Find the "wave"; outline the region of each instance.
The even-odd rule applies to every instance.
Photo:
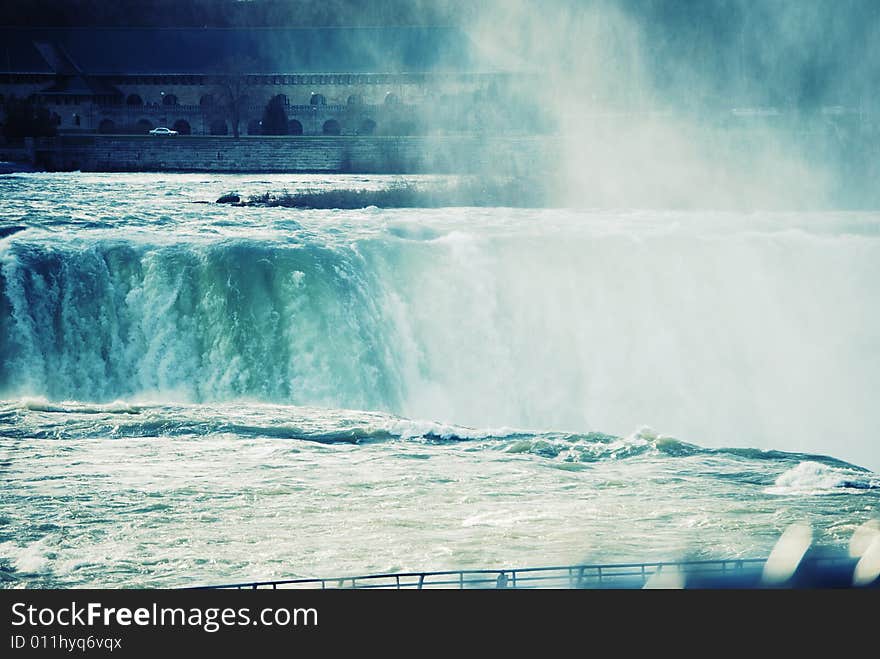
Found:
[[[407,419],[377,412],[261,404],[243,401],[221,405],[170,405],[147,402],[117,401],[106,404],[48,401],[44,399],[25,399],[0,403],[0,438],[66,440],[201,437],[223,436],[244,439],[295,440],[331,444],[363,444],[399,441],[439,444],[479,443],[479,448],[511,454],[527,454],[550,460],[564,468],[579,469],[596,462],[623,460],[642,457],[678,459],[718,456],[742,460],[797,465],[784,473],[768,492],[775,494],[799,493],[807,486],[863,488],[880,487],[880,480],[865,469],[828,456],[742,448],[706,448],[642,427],[625,437],[598,432],[572,433],[500,427],[480,429],[431,421]]]
[[[241,401],[224,405],[170,405],[147,402],[116,401],[106,404],[82,403],[74,401],[52,402],[42,398],[0,402],[0,436],[23,439],[27,438],[44,439],[134,438],[231,435],[243,438],[290,439],[330,443],[362,443],[385,440],[421,440],[435,442],[457,442],[516,438],[522,431],[503,428],[481,430],[435,422],[404,419],[376,412],[272,405]]]
[[[768,494],[785,495],[806,495],[827,494],[843,490],[880,490],[880,478],[876,475],[847,466],[823,464],[815,461],[804,461],[791,468],[779,476],[774,485],[766,490]]]

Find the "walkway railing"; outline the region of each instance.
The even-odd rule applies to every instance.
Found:
[[[764,558],[669,562],[604,564],[501,569],[460,570],[375,574],[334,578],[305,578],[228,584],[202,587],[232,589],[289,588],[402,589],[452,588],[456,589],[505,588],[550,588],[561,589],[584,588],[640,588],[648,584],[649,580],[662,574],[669,575],[711,576],[734,575],[744,578],[759,577],[765,562]]]
[[[597,564],[500,569],[458,570],[373,574],[335,578],[307,578],[249,582],[197,587],[200,589],[345,589],[491,589],[498,588],[521,589],[539,588],[548,589],[583,589],[663,587],[726,587],[749,588],[773,585],[762,580],[766,559],[697,560],[672,562]],[[815,555],[801,560],[793,585],[801,587],[848,587],[852,585],[853,569],[857,561],[848,557]]]

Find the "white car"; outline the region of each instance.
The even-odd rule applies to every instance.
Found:
[[[154,135],[178,135],[178,131],[173,130],[166,127],[158,127],[151,130],[150,129],[149,134]]]

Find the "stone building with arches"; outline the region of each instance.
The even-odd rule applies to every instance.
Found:
[[[162,125],[189,135],[233,135],[236,125],[241,136],[263,135],[266,106],[275,98],[283,111],[285,129],[273,133],[295,136],[408,135],[530,129],[503,118],[497,120],[513,91],[529,74],[495,67],[459,29],[440,27],[185,29],[107,28],[0,29],[0,102],[4,98],[29,98],[49,108],[60,133],[138,134]]]

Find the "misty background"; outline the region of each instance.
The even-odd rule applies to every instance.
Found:
[[[405,2],[401,0],[299,2],[275,0],[126,0],[110,3],[99,0],[7,0],[0,9],[0,25],[24,27],[159,27],[455,26],[471,39],[480,73],[505,73],[468,96],[454,98],[457,114],[472,114],[479,129],[489,134],[510,130],[557,139],[529,177],[556,203],[592,206],[751,208],[874,208],[879,205],[880,145],[880,3],[873,0],[681,0],[498,0],[482,3],[449,0]],[[372,61],[386,61],[385,71],[394,72],[396,58],[374,41],[350,45]],[[426,98],[417,109],[423,125],[438,125],[451,110]]]
[[[710,0],[706,1],[636,0],[537,3],[515,0],[501,3],[481,14],[469,30],[473,39],[497,57],[511,56],[510,68],[523,67],[535,76],[521,79],[544,97],[544,110],[562,139],[559,195],[574,203],[618,206],[748,208],[877,207],[878,163],[877,91],[880,84],[880,3],[861,0],[830,2],[822,0]]]

